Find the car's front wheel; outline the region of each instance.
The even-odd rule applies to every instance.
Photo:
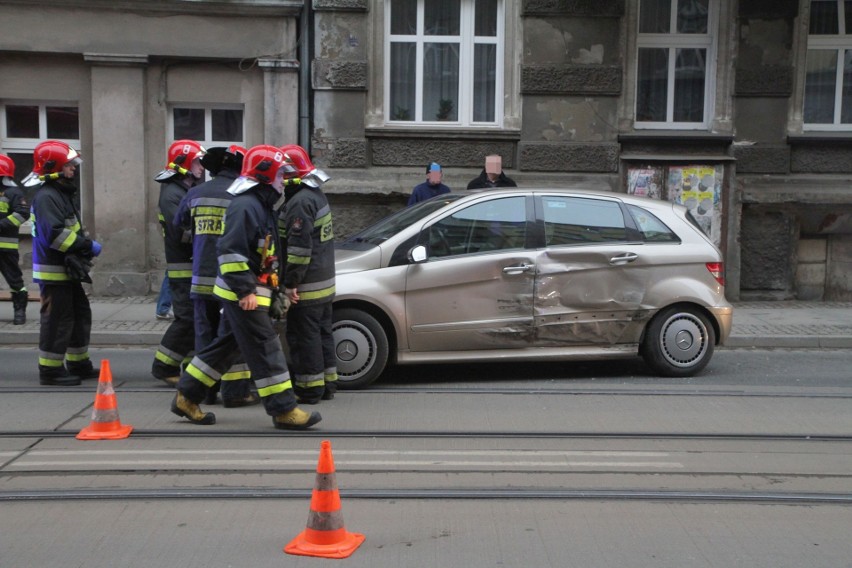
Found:
[[[671,377],[683,377],[695,375],[706,366],[713,355],[715,342],[715,331],[705,315],[695,308],[682,306],[673,306],[658,313],[649,324],[643,341],[641,353],[647,364],[659,375]]]
[[[387,336],[383,328],[373,316],[361,310],[350,308],[343,308],[334,312],[333,334],[337,364],[338,384],[341,389],[358,389],[366,387],[377,379],[384,370],[388,360],[389,349]]]

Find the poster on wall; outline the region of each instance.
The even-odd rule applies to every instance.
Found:
[[[628,170],[627,194],[658,199],[662,198],[662,188],[663,172],[662,168],[632,168]]]
[[[672,166],[668,167],[667,194],[667,200],[687,207],[704,231],[718,247],[721,242],[721,224],[722,220],[721,201],[721,188],[723,179],[723,170],[721,165],[689,165],[685,166]]]

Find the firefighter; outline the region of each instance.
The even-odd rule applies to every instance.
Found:
[[[64,386],[81,385],[81,379],[97,378],[100,370],[92,366],[88,351],[92,318],[90,305],[81,282],[91,282],[88,272],[93,258],[101,253],[101,244],[88,237],[82,228],[74,199],[77,190],[74,179],[77,166],[81,163],[80,154],[63,141],[47,140],[36,146],[33,156],[34,170],[21,182],[27,187],[39,185],[32,203],[33,229],[33,279],[39,284],[41,299],[39,351],[39,378],[42,385]]]
[[[181,202],[174,220],[174,225],[192,232],[192,279],[190,294],[194,308],[195,342],[194,346],[196,353],[201,352],[216,336],[220,320],[220,301],[213,293],[218,267],[216,245],[224,230],[224,215],[233,195],[226,191],[240,173],[246,149],[235,144],[228,147],[210,147],[201,159],[201,164],[215,178],[190,189]],[[223,405],[228,408],[254,405],[260,403],[260,397],[251,391],[250,374],[245,361],[241,360],[222,376],[221,388]],[[208,392],[205,402],[212,405],[217,401],[217,391],[214,387]]]
[[[330,178],[323,172],[315,168],[305,150],[298,145],[289,145],[281,148],[298,172],[301,182],[285,202],[279,221],[279,230],[286,241],[286,266],[284,272],[285,293],[291,305],[288,312],[286,337],[290,352],[295,394],[301,403],[310,404],[333,399],[337,388],[336,358],[332,333],[332,306],[335,290],[335,271],[334,240],[331,209],[320,187]]]
[[[278,285],[278,243],[276,221],[273,206],[280,197],[286,179],[296,174],[294,168],[286,164],[283,152],[272,145],[254,146],[246,153],[241,175],[227,190],[234,196],[226,213],[224,233],[218,242],[218,273],[213,293],[222,300],[223,320],[218,337],[194,357],[182,373],[171,407],[172,412],[197,424],[207,425],[215,423],[215,415],[198,408],[208,388],[213,386],[232,365],[240,353],[244,354],[266,411],[272,418],[274,427],[280,429],[305,429],[321,421],[320,413],[303,411],[297,406],[284,354],[270,317],[269,310]]]
[[[159,210],[158,218],[162,228],[168,277],[173,306],[174,320],[164,334],[156,353],[152,366],[152,375],[170,386],[176,385],[180,375],[181,366],[192,353],[194,345],[194,313],[190,292],[192,277],[192,248],[190,231],[177,228],[173,223],[180,204],[189,189],[201,181],[204,170],[200,161],[206,151],[196,142],[191,140],[178,140],[168,148],[166,168],[153,178],[161,184],[158,204]]]
[[[21,224],[28,220],[30,214],[29,206],[23,193],[14,180],[15,166],[13,161],[8,156],[0,154],[0,208],[0,271],[10,288],[13,307],[13,325],[22,325],[26,323],[26,310],[28,302],[28,292],[23,280],[23,274],[19,264],[19,232]]]

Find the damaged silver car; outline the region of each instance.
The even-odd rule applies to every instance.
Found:
[[[545,189],[503,189],[440,196],[397,212],[339,244],[336,251],[337,291],[334,306],[334,332],[340,388],[357,389],[373,383],[390,364],[502,361],[544,361],[641,356],[654,373],[664,376],[688,377],[701,371],[731,332],[732,308],[724,296],[724,271],[721,253],[702,231],[684,206],[616,193]]]

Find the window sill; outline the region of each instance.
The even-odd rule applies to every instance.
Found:
[[[375,127],[365,129],[365,137],[369,139],[373,138],[396,139],[446,139],[449,135],[455,140],[520,140],[521,136],[520,130],[512,130],[496,127],[484,127],[480,128],[460,127],[437,128],[431,127],[413,127],[403,128],[396,126],[392,127]]]
[[[852,142],[852,131],[823,131],[821,132],[808,132],[787,136],[787,141],[791,144],[802,143],[825,142]]]
[[[720,142],[731,143],[735,140],[733,134],[680,130],[648,130],[625,133],[618,134],[618,141],[660,141],[667,142],[683,140],[699,142]]]

